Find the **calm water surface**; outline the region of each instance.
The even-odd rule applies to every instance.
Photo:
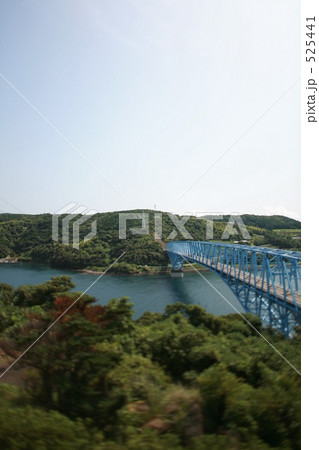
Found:
[[[178,301],[188,304],[197,304],[203,306],[207,311],[216,315],[223,315],[235,312],[196,272],[194,273],[185,273],[183,278],[174,278],[170,274],[135,276],[124,276],[104,275],[87,293],[95,296],[100,304],[106,304],[110,299],[125,296],[129,297],[134,304],[135,319],[146,311],[157,312],[163,312],[166,306]],[[57,269],[44,265],[29,263],[21,264],[0,264],[0,283],[4,282],[12,285],[16,288],[21,285],[42,283],[49,280],[52,276],[67,275],[71,276],[73,281],[76,285],[75,291],[84,291],[97,279],[98,275],[85,274],[72,271]],[[216,289],[222,293],[232,305],[236,307],[240,312],[244,312],[239,302],[224,282],[214,272],[204,272],[203,274]]]

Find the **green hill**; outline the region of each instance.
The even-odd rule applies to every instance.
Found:
[[[0,214],[0,259],[8,256],[17,257],[21,260],[30,260],[46,263],[60,268],[102,270],[117,258],[121,253],[126,252],[120,263],[112,269],[118,272],[128,273],[149,272],[153,270],[150,266],[156,267],[167,266],[168,258],[163,249],[165,243],[171,239],[178,240],[184,239],[166,212],[162,212],[162,242],[155,238],[154,211],[146,210],[149,216],[149,234],[133,235],[128,229],[141,227],[141,220],[133,220],[128,222],[127,239],[119,239],[119,212],[98,213],[82,225],[80,229],[80,237],[81,241],[79,250],[62,244],[60,235],[60,242],[53,242],[52,237],[52,214],[33,215],[11,214]],[[300,250],[300,222],[283,216],[266,216],[245,215],[241,217],[251,237],[248,243],[252,245],[259,245],[296,250]],[[194,240],[207,240],[206,233],[207,218],[190,217],[185,224],[186,229]],[[213,222],[214,240],[222,240],[223,235],[229,216],[224,216],[223,220]],[[97,220],[97,235],[90,240],[84,243],[83,239],[91,230],[91,224],[93,220]],[[241,242],[242,237],[236,224],[237,235],[230,236],[227,242]],[[80,216],[76,216],[70,223],[70,243],[73,239],[72,224]],[[127,213],[142,212],[142,209],[132,211],[122,211]],[[60,234],[61,230],[61,217],[60,219]]]
[[[268,216],[264,215],[258,215],[244,214],[240,216],[246,226],[253,226],[261,228],[268,230],[291,229],[301,229],[301,222],[294,219],[283,216],[277,215]],[[228,221],[230,217],[228,214],[227,216],[223,216],[223,221]],[[210,220],[211,216],[204,216]]]

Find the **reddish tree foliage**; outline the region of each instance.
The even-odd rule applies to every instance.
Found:
[[[72,298],[68,296],[64,296],[60,297],[57,297],[54,302],[55,308],[54,315],[54,319],[56,319],[68,309],[72,304],[75,300]],[[65,322],[69,320],[70,320],[70,316],[74,315],[76,313],[81,313],[83,316],[83,309],[87,306],[80,303],[81,302],[76,302],[67,312],[61,319],[61,322]]]
[[[100,324],[101,326],[105,326],[107,323],[107,321],[103,320],[103,316],[105,316],[105,307],[100,305],[93,306],[85,302],[78,301],[73,305],[61,319],[62,323],[70,320],[70,316],[74,315],[76,313],[80,313],[83,317],[92,322]],[[55,304],[54,319],[57,319],[62,314],[71,306],[75,299],[68,296],[60,296],[62,297],[57,297],[54,303]]]
[[[105,314],[105,308],[104,306],[96,305],[95,306],[91,306],[85,309],[84,311],[84,315],[86,318],[86,319],[91,321],[95,323],[102,323],[103,321],[103,317]]]

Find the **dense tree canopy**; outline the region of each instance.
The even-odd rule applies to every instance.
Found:
[[[2,379],[0,413],[0,447],[8,449],[53,449],[57,448],[98,449],[189,449],[300,449],[300,377],[239,315],[213,316],[197,305],[171,304],[163,314],[146,312],[137,320],[133,320],[132,305],[127,298],[111,299],[106,306],[97,305],[93,297],[85,294],[23,357]],[[0,284],[0,360],[1,372],[79,297],[79,293],[71,293],[72,281],[67,277],[58,277],[37,286],[23,286],[15,290],[7,284]],[[259,317],[246,315],[249,321],[299,370],[300,366],[300,335],[289,340],[273,330],[262,328]]]

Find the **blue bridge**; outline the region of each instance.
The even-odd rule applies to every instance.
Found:
[[[197,241],[175,241],[167,244],[166,249],[174,272],[181,272],[184,262],[197,263],[214,271],[225,281],[236,296],[246,312],[257,314],[265,325],[278,329],[287,336],[291,336],[295,327],[301,324],[301,254],[296,252],[244,245]]]

